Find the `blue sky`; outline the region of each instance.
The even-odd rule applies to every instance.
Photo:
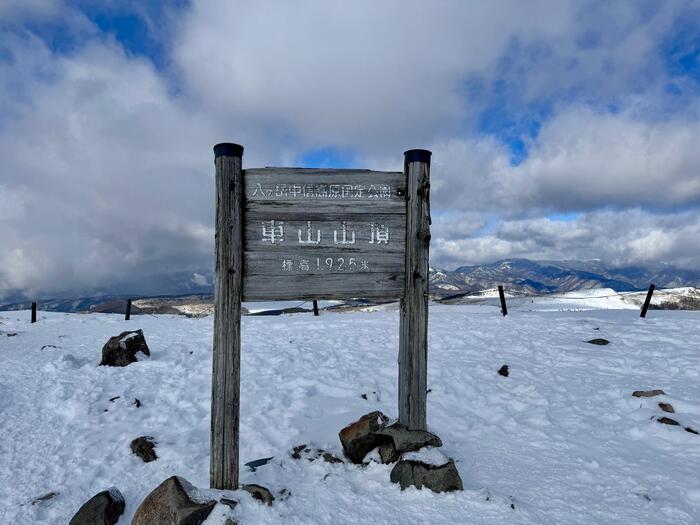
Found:
[[[611,266],[668,263],[692,269],[700,264],[700,20],[700,2],[501,1],[488,3],[360,2],[348,4],[305,2],[295,8],[285,2],[86,2],[8,0],[0,6],[0,149],[5,163],[0,181],[0,242],[13,248],[0,256],[0,296],[38,290],[69,291],[153,286],[154,290],[186,284],[192,273],[210,274],[212,234],[210,146],[223,140],[245,145],[245,164],[401,169],[403,150],[418,147],[433,150],[433,225],[432,264],[448,268],[514,257],[565,259],[598,257]],[[50,157],[52,170],[46,170],[36,152]],[[124,254],[115,266],[113,253]]]

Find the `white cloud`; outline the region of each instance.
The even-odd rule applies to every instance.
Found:
[[[597,258],[612,266],[638,266],[667,263],[686,268],[696,268],[700,251],[700,211],[692,211],[681,213],[653,214],[637,208],[621,211],[597,211],[584,214],[571,221],[559,221],[546,218],[538,218],[500,221],[491,232],[483,235],[435,239],[431,247],[431,260],[434,265],[450,268],[467,263],[485,263],[500,259],[523,257],[555,260],[559,259],[586,260]]]
[[[491,139],[467,140],[454,139],[433,145],[433,197],[438,207],[445,209],[467,209],[514,214],[597,209],[601,207],[618,208],[640,206],[655,209],[700,205],[700,178],[696,167],[700,165],[700,124],[695,105],[688,107],[684,115],[649,120],[626,110],[614,114],[594,110],[586,106],[571,106],[554,115],[542,128],[537,138],[531,142],[529,156],[521,165],[512,166],[507,148]]]
[[[210,110],[229,114],[238,134],[249,135],[240,127],[253,121],[277,136],[291,136],[303,146],[327,144],[351,148],[367,153],[380,153],[428,143],[437,134],[450,132],[462,126],[470,101],[464,100],[464,82],[468,75],[490,69],[512,39],[567,35],[573,11],[569,2],[510,2],[467,3],[457,1],[434,3],[414,1],[374,2],[366,0],[355,2],[271,2],[239,3],[211,0],[193,3],[173,44],[177,64],[188,86]]]
[[[662,7],[629,2],[579,4],[573,1],[438,2],[255,2],[197,1],[153,32],[167,39],[164,71],[147,59],[126,53],[112,37],[101,34],[78,10],[56,2],[2,3],[0,17],[13,28],[0,30],[0,201],[0,297],[21,289],[30,294],[79,293],[130,282],[155,287],[164,275],[182,273],[184,283],[212,267],[213,221],[212,144],[230,139],[246,146],[245,166],[291,164],[305,149],[332,146],[355,153],[359,164],[372,168],[400,168],[402,151],[412,146],[433,149],[432,187],[434,228],[432,252],[437,263],[458,264],[515,256],[552,257],[602,256],[613,262],[661,260],[691,265],[700,263],[700,246],[691,240],[700,228],[694,212],[672,214],[674,207],[697,207],[700,194],[698,102],[690,89],[679,97],[682,113],[669,105],[663,91],[667,78],[657,49],[686,2],[667,3]],[[509,150],[495,138],[480,132],[479,117],[484,108],[498,107],[515,118],[541,100],[551,105],[537,137],[528,146],[530,155],[520,166],[511,166]],[[77,43],[69,52],[56,53],[20,24],[27,20],[52,20],[69,28]],[[587,212],[575,223],[561,224],[541,218],[550,212],[574,210]],[[155,19],[149,10],[139,13],[149,24]],[[657,216],[642,208],[664,211]]]
[[[212,122],[194,116],[186,103],[170,95],[168,86],[148,61],[127,57],[117,45],[94,42],[71,56],[51,56],[51,67],[24,83],[17,113],[0,130],[0,154],[3,159],[0,198],[17,204],[4,208],[0,232],[3,244],[12,248],[0,270],[0,290],[26,289],[31,293],[97,289],[118,282],[171,272],[207,268],[213,242],[212,147],[219,136]],[[44,48],[36,53],[49,54]]]

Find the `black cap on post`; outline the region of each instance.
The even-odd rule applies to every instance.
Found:
[[[215,145],[213,149],[214,149],[215,158],[223,156],[229,156],[242,158],[243,153],[244,149],[242,145],[231,143],[220,143]]]
[[[415,162],[423,162],[429,164],[432,155],[431,151],[423,149],[412,149],[404,152],[405,160],[406,163]]]

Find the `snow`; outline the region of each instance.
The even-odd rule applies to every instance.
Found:
[[[449,459],[445,454],[441,452],[439,448],[433,447],[426,447],[417,451],[405,453],[401,456],[403,460],[414,461],[420,462],[427,465],[440,466],[448,463]]]
[[[125,347],[125,343],[130,340],[137,337],[139,333],[135,332],[131,332],[124,336],[119,340],[120,344],[123,348]]]
[[[402,491],[388,480],[392,466],[372,463],[366,467],[291,459],[291,448],[304,442],[343,457],[337,431],[372,409],[396,418],[398,313],[395,307],[380,310],[242,318],[241,463],[273,455],[275,459],[253,472],[243,467],[240,482],[262,484],[277,494],[285,487],[292,495],[268,508],[241,491],[231,494],[241,502],[234,510],[219,503],[206,523],[222,525],[228,515],[241,524],[304,524],[373,523],[579,524],[602,523],[692,524],[700,522],[700,437],[683,430],[686,425],[700,431],[700,312],[652,311],[642,320],[636,310],[591,310],[600,299],[561,300],[561,309],[572,303],[587,311],[560,311],[549,302],[529,303],[502,318],[496,305],[433,305],[430,311],[428,423],[444,444],[440,452],[455,460],[466,490],[442,495],[412,488]],[[37,324],[29,324],[29,312],[0,312],[0,524],[66,524],[81,505],[98,492],[115,485],[125,497],[126,509],[119,523],[128,524],[141,500],[166,478],[179,474],[200,489],[203,497],[221,494],[208,488],[212,318],[136,315],[124,322],[122,315],[40,313]],[[124,368],[99,367],[102,345],[115,333],[142,328],[152,354]],[[143,435],[156,437],[158,460],[145,464],[129,451],[130,440]],[[664,389],[666,396],[632,398],[633,390]],[[681,426],[663,425],[654,420],[663,415],[676,419]],[[664,414],[657,405],[661,401],[673,404],[675,414]],[[32,505],[30,501],[53,490],[58,496]],[[612,342],[606,346],[590,345],[586,341],[600,336]],[[496,374],[503,363],[509,365],[509,378]]]
[[[112,486],[107,489],[114,502],[123,501],[123,496],[116,486]]]
[[[640,310],[648,292],[618,292],[609,288],[596,288],[587,290],[579,290],[570,292],[539,295],[516,295],[505,291],[509,311],[519,310],[532,311],[582,311],[606,309],[617,309]],[[652,297],[651,304],[658,305],[662,303],[678,302],[682,297],[700,299],[700,290],[691,287],[656,290]],[[460,301],[472,303],[477,303],[487,306],[496,306],[500,308],[497,289],[482,290],[478,295],[465,296]]]
[[[307,309],[312,309],[312,302],[308,301],[269,301],[267,302],[244,302],[243,305],[250,313],[257,313],[270,310],[279,310],[300,307]],[[335,301],[323,300],[318,302],[319,309],[321,309],[343,303],[341,301]]]

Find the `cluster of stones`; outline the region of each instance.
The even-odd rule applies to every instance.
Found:
[[[165,480],[144,499],[134,514],[132,525],[197,525],[203,523],[215,507],[217,501],[204,494],[182,477],[174,476]],[[117,488],[113,487],[97,494],[87,501],[76,513],[71,520],[69,525],[113,525],[117,523],[125,508],[124,498]],[[100,366],[124,367],[136,362],[138,353],[150,357],[150,350],[146,342],[143,331],[139,330],[127,331],[110,338],[103,347]],[[152,436],[140,436],[130,443],[131,452],[145,462],[151,462],[158,459],[155,448],[157,443]],[[269,490],[259,485],[249,484],[240,487],[243,491],[247,492],[255,499],[270,506],[275,498]],[[233,508],[239,503],[235,500],[222,495],[218,502]],[[141,402],[136,398],[133,403],[137,408],[141,406]],[[235,525],[232,519],[228,518],[225,525]],[[289,494],[284,490],[279,496],[283,498]],[[55,497],[54,492],[42,498]],[[109,400],[113,402],[121,397],[117,396]]]
[[[363,465],[373,460],[386,464],[395,463],[390,476],[391,481],[400,485],[403,490],[412,485],[419,489],[426,487],[438,493],[463,489],[462,482],[453,460],[432,453],[433,460],[427,462],[421,451],[434,451],[443,444],[440,438],[431,432],[409,429],[397,422],[390,424],[389,420],[382,412],[375,411],[342,429],[339,434],[345,455],[350,462]],[[239,502],[224,495],[216,500],[211,498],[211,492],[204,494],[181,477],[174,476],[165,480],[143,500],[134,514],[132,525],[196,525],[204,522],[218,502],[234,508]],[[117,488],[113,487],[97,494],[87,501],[74,515],[69,525],[115,525],[125,509],[124,498]],[[102,349],[101,365],[122,367],[138,361],[136,354],[151,355],[142,330],[124,332],[109,339]],[[330,452],[304,444],[293,448],[291,457],[298,460],[321,461],[333,464],[344,462]],[[131,451],[145,462],[155,461],[158,457],[155,450],[156,442],[152,436],[140,436],[130,443]],[[255,483],[239,487],[255,499],[271,506],[275,498],[269,490]],[[257,466],[267,463],[272,457],[248,464]],[[289,497],[289,492],[283,489],[279,495],[280,500]],[[225,525],[236,525],[229,517]],[[114,402],[119,396],[109,400]]]
[[[639,390],[632,393],[632,397],[647,398],[662,395],[666,395],[664,391],[660,389],[654,389],[645,391]],[[677,420],[666,416],[663,416],[656,419],[658,423],[674,426],[681,426]],[[664,402],[658,402],[658,406],[664,413],[675,413],[675,409],[670,403]],[[691,427],[687,426],[683,430],[696,435],[700,435],[700,433]]]
[[[182,477],[172,476],[164,481],[157,487],[141,502],[132,519],[131,525],[200,525],[207,519],[218,502],[233,508],[237,507],[238,501],[222,495],[218,501],[204,494]],[[124,510],[124,500],[120,492],[115,487],[96,495],[84,504],[70,521],[68,525],[115,525]],[[242,490],[249,493],[253,498],[270,506],[275,499],[268,489],[259,485],[250,484],[241,486]],[[228,518],[225,525],[235,525],[234,521]],[[285,497],[284,490],[280,497]]]
[[[438,436],[428,431],[409,429],[397,422],[390,424],[389,418],[379,411],[375,411],[363,416],[340,431],[339,436],[346,457],[353,463],[364,464],[374,459],[385,464],[395,463],[390,475],[391,481],[400,485],[402,490],[414,485],[418,489],[425,487],[436,492],[445,492],[463,489],[463,484],[453,460],[438,454],[434,454],[440,461],[428,461],[419,452],[432,450],[443,445]]]

